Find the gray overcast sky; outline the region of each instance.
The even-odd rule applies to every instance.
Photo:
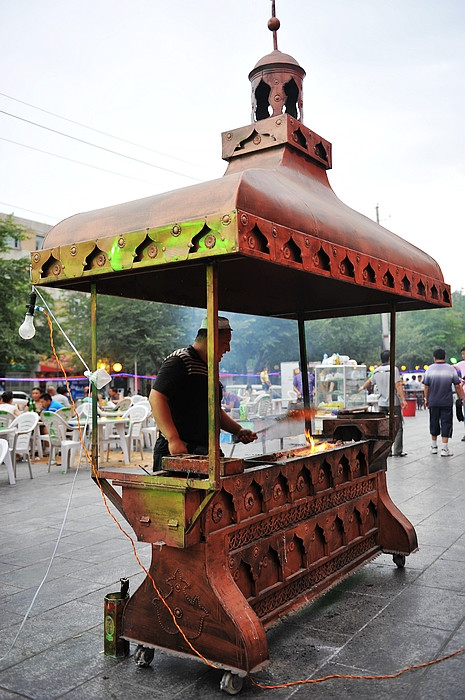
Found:
[[[247,75],[258,59],[272,50],[272,35],[266,27],[272,10],[270,0],[58,0],[0,0],[1,51],[0,55],[0,211],[53,224],[71,214],[139,198],[221,176],[226,164],[221,159],[221,132],[250,123],[250,85]],[[304,83],[304,123],[333,143],[333,170],[328,173],[331,185],[342,202],[374,219],[377,203],[382,224],[431,255],[441,264],[445,280],[456,290],[464,287],[460,255],[463,232],[462,202],[465,192],[465,141],[463,124],[465,108],[465,0],[276,0],[281,27],[278,33],[278,49],[294,56],[308,73]],[[23,102],[145,147],[127,144],[21,103]],[[33,122],[102,147],[96,148],[28,123]],[[159,167],[154,167],[107,152],[103,147]]]

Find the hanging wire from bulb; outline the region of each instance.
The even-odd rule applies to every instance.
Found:
[[[61,332],[67,342],[85,367],[84,375],[97,386],[99,390],[111,382],[111,377],[104,369],[98,369],[93,373],[75,346],[65,332],[51,310],[43,296],[37,288],[33,287],[30,295],[28,304],[26,305],[27,311],[23,322],[19,329],[19,335],[25,340],[30,340],[35,336],[34,315],[34,311],[41,311],[50,316]],[[35,302],[38,294],[44,306],[37,306]]]

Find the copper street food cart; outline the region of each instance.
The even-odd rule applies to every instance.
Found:
[[[251,70],[253,123],[222,134],[223,158],[229,163],[225,175],[217,180],[71,217],[55,226],[47,235],[43,250],[32,254],[32,284],[91,292],[93,329],[98,293],[206,308],[210,327],[216,331],[218,310],[297,320],[302,366],[306,366],[304,322],[326,317],[386,313],[391,317],[391,357],[394,357],[396,312],[451,306],[450,291],[436,262],[420,250],[342,203],[331,189],[326,174],[331,165],[331,144],[303,124],[302,83],[305,72],[295,59],[277,49],[276,22],[270,22],[276,47]],[[391,552],[399,567],[418,546],[413,527],[392,502],[386,489],[386,460],[394,432],[394,418],[375,413],[349,412],[324,420],[323,433],[315,444],[247,459],[220,457],[218,434],[218,368],[213,361],[216,339],[211,336],[208,349],[210,423],[209,456],[165,458],[163,470],[151,476],[137,468],[98,468],[98,477],[108,497],[131,525],[139,540],[152,544],[150,574],[129,599],[123,614],[122,637],[139,645],[136,656],[140,664],[149,663],[155,647],[204,658],[225,670],[221,687],[231,694],[238,692],[242,675],[260,669],[269,658],[265,630],[282,615],[306,603],[381,552]],[[308,414],[304,412],[307,433],[312,429]]]

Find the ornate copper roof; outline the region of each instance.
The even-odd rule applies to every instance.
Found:
[[[392,309],[407,310],[451,305],[451,296],[438,265],[429,255],[339,201],[330,186],[326,172],[331,166],[331,144],[302,124],[302,83],[305,72],[294,58],[278,51],[275,40],[275,50],[260,60],[251,72],[253,123],[223,134],[223,158],[230,163],[223,178],[131,202],[73,216],[54,227],[45,238],[43,250],[32,254],[32,283],[88,291],[94,281],[100,293],[202,307],[206,306],[204,263],[214,260],[218,270],[218,305],[221,310],[295,318],[300,314],[307,318],[380,312]]]

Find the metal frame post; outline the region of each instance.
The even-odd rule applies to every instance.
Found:
[[[395,359],[396,337],[396,306],[394,303],[391,308],[390,317],[390,375],[389,398],[389,431],[390,439],[394,442],[395,434],[395,416],[394,412],[395,398]]]
[[[209,263],[206,267],[207,315],[207,351],[208,385],[209,421],[208,454],[210,488],[218,490],[220,481],[220,469],[219,430],[220,426],[219,405],[219,367],[216,361],[218,342],[218,272],[215,264]]]
[[[92,372],[97,371],[97,289],[95,283],[91,285],[91,301],[90,305],[91,321],[91,364]],[[97,411],[98,399],[98,390],[96,385],[92,380],[90,385],[91,391],[92,419],[92,449],[91,447],[92,462],[96,471],[98,468],[98,415]]]
[[[298,320],[299,348],[303,395],[304,399],[304,409],[305,431],[306,435],[312,436],[312,430],[310,412],[310,400],[308,376],[308,365],[306,347],[305,322],[303,316],[299,313]]]

